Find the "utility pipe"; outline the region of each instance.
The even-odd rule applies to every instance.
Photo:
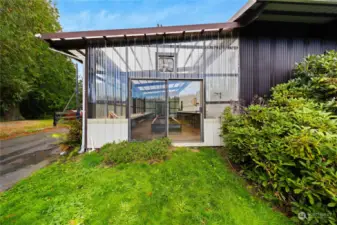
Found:
[[[80,154],[84,153],[86,149],[85,148],[85,135],[86,129],[85,131],[85,126],[86,110],[85,98],[86,88],[85,76],[86,76],[85,72],[86,65],[83,65],[83,69],[82,86],[82,134],[81,147],[78,153]],[[87,51],[86,54],[86,58],[85,56],[84,64],[86,63],[87,57]]]

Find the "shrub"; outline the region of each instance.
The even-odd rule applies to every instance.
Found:
[[[278,103],[282,103],[282,100],[301,97],[305,98],[309,98],[319,103],[327,110],[337,114],[337,66],[337,51],[330,51],[321,55],[313,55],[309,56],[302,62],[297,65],[294,71],[295,78],[287,83],[278,85],[272,89],[272,101],[276,101]]]
[[[337,222],[336,218],[337,188],[337,121],[328,113],[305,107],[291,111],[275,107],[264,107],[256,105],[249,107],[244,115],[238,116],[232,115],[227,108],[222,129],[225,136],[226,146],[229,150],[231,161],[242,164],[244,176],[257,183],[268,199],[275,201],[286,207],[292,206],[292,210],[296,215],[300,210],[310,214],[323,213],[329,217],[330,221]],[[328,221],[327,218],[312,218],[313,220],[322,224]]]
[[[165,158],[168,152],[168,148],[171,143],[170,139],[166,138],[156,139],[151,141],[143,142],[129,142],[125,141],[117,144],[115,143],[110,143],[105,145],[101,148],[100,152],[104,157],[104,162],[108,164],[128,163],[128,162],[148,160],[161,160]]]
[[[291,211],[297,221],[298,212],[305,212],[309,218],[301,222],[307,224],[337,224],[337,118],[327,104],[333,100],[331,92],[323,93],[316,95],[312,93],[319,93],[322,89],[317,89],[315,77],[320,77],[323,81],[326,76],[336,77],[336,69],[329,69],[332,65],[330,55],[337,53],[331,52],[329,56],[310,56],[295,69],[296,78],[285,84],[280,84],[274,88],[271,99],[264,105],[251,105],[240,115],[233,115],[230,108],[225,109],[222,130],[226,147],[229,151],[229,156],[232,161],[241,165],[243,175],[254,183],[259,191],[267,199]],[[326,57],[328,62],[323,62]],[[329,90],[334,89],[329,86]]]
[[[295,78],[296,76],[300,84],[307,87],[307,93],[308,97],[322,101],[328,101],[337,96],[337,51],[329,51],[324,54],[318,55],[312,55],[305,58],[303,62],[297,65],[294,71]]]
[[[66,140],[61,144],[67,145],[71,149],[81,144],[82,134],[82,124],[81,120],[74,120],[69,122],[69,126],[70,128],[68,134],[67,132]]]

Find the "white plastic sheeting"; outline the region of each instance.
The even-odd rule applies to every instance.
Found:
[[[100,45],[96,45],[94,41],[89,42],[91,47],[88,48],[88,72],[89,76],[88,95],[88,119],[95,119],[123,119],[127,118],[128,82],[129,78],[154,79],[202,79],[204,82],[205,103],[206,109],[205,118],[218,118],[221,114],[224,108],[232,101],[238,101],[239,95],[239,42],[238,35],[234,33],[216,32],[205,32],[198,34],[193,34],[185,33],[184,36],[153,37],[113,40],[107,41],[105,46]],[[115,138],[110,138],[105,141],[111,141]],[[89,122],[88,135],[91,126]],[[112,137],[109,135],[104,134],[105,137]]]

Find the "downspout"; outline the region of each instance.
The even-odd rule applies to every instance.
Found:
[[[87,110],[87,106],[86,102],[87,100],[86,96],[87,90],[87,79],[88,73],[87,75],[88,67],[88,48],[86,48],[85,54],[85,58],[83,68],[82,88],[82,136],[81,147],[78,153],[81,154],[85,152],[86,150],[86,134],[87,130],[86,128]]]
[[[82,111],[82,135],[81,146],[79,152],[77,152],[81,154],[85,152],[86,148],[86,139],[85,141],[86,135],[86,131],[87,133],[86,126],[86,118],[87,120],[86,111],[87,106],[86,101],[87,101],[86,96],[86,91],[87,79],[88,75],[86,74],[88,69],[87,67],[88,53],[88,48],[86,49],[86,53],[84,62],[80,59],[75,56],[71,55],[66,53],[49,47],[49,50],[62,54],[68,57],[76,60],[83,63],[82,64],[84,69],[83,71],[82,86],[82,106],[83,104]],[[35,37],[41,39],[41,34],[35,34]],[[79,72],[77,71],[76,71],[77,73]]]
[[[82,82],[82,134],[81,147],[78,153],[80,154],[84,153],[86,148],[85,147],[85,131],[86,133],[85,126],[86,111],[85,96],[85,83],[86,83],[83,78],[86,76],[85,73],[85,65],[84,68]]]

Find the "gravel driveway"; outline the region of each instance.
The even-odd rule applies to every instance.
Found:
[[[66,133],[68,129],[62,128],[58,129],[39,133],[27,136],[19,137],[13,139],[0,141],[0,191],[3,191],[9,188],[20,180],[30,175],[35,171],[47,165],[51,162],[56,160],[61,150],[57,144],[60,139],[53,137],[55,133]]]

